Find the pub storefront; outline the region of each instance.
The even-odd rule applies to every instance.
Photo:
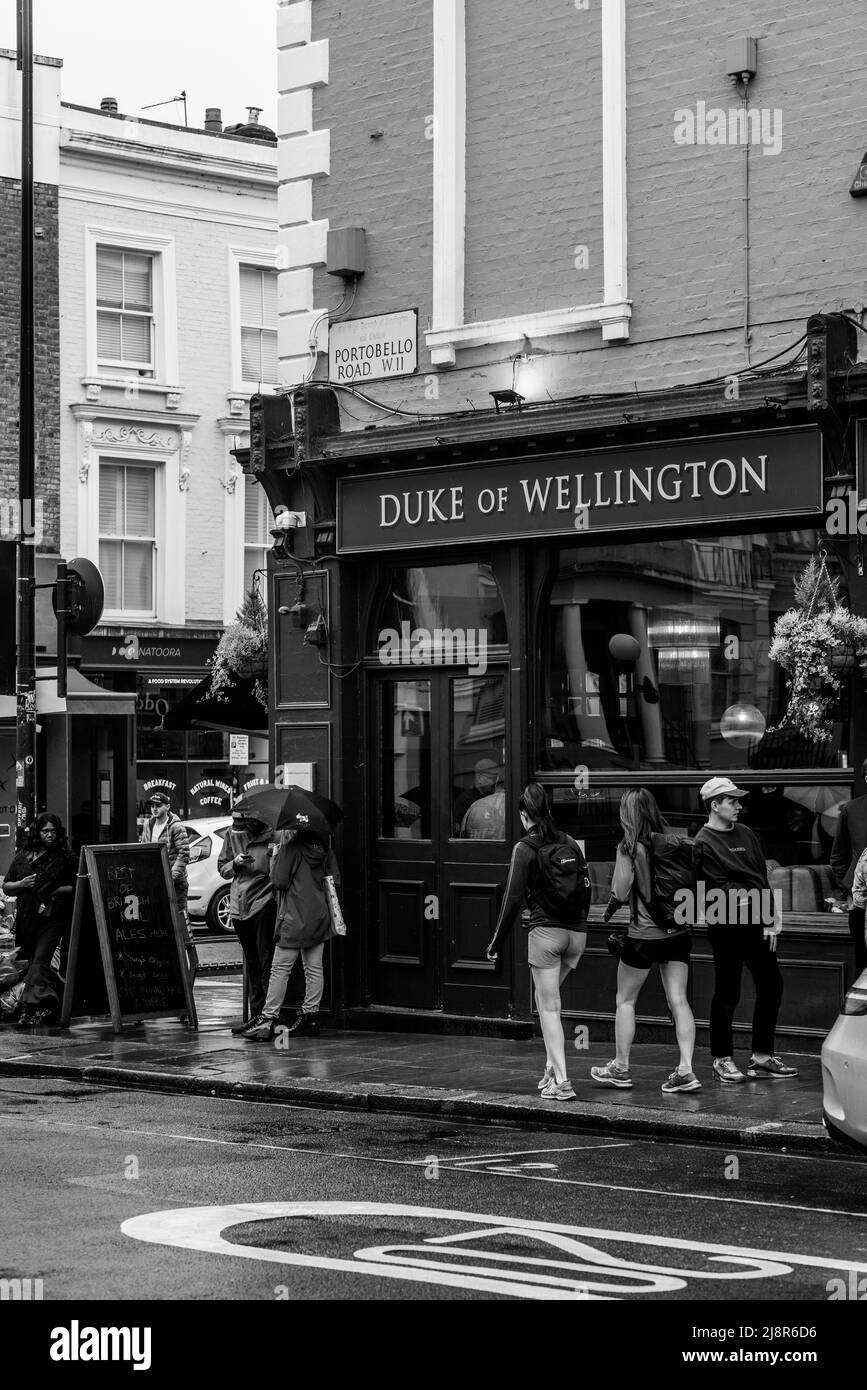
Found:
[[[563,990],[564,1021],[590,1023],[592,1038],[610,1033],[616,974],[600,923],[620,834],[618,804],[628,786],[649,787],[673,830],[692,836],[703,820],[697,788],[714,773],[726,773],[750,791],[743,819],[762,837],[771,889],[779,890],[784,922],[779,954],[787,985],[780,1022],[781,1046],[816,1050],[834,1018],[853,969],[846,916],[829,862],[841,805],[861,792],[865,693],[859,676],[845,683],[829,740],[807,739],[786,723],[786,674],[768,655],[776,618],[793,605],[793,581],[822,546],[853,612],[864,612],[866,595],[847,541],[831,544],[825,528],[826,479],[841,472],[816,422],[780,426],[766,411],[762,427],[692,432],[671,422],[667,438],[545,451],[529,435],[505,440],[502,418],[490,425],[494,448],[421,454],[417,443],[352,458],[350,439],[328,435],[314,468],[333,479],[337,526],[333,560],[313,561],[329,573],[328,659],[336,687],[320,717],[329,734],[319,751],[318,774],[347,811],[341,840],[348,916],[357,929],[347,938],[342,995],[344,1018],[354,1026],[477,1027],[526,1033],[534,1018],[526,938],[519,929],[497,966],[486,960],[514,842],[522,833],[515,803],[531,777],[548,787],[558,824],[581,842],[592,870],[594,907],[587,953]],[[703,927],[694,942],[690,989],[700,1033],[707,1024],[714,970]],[[312,717],[275,701],[271,729],[287,760]],[[654,974],[641,997],[639,1023],[645,1039],[670,1026],[664,996]],[[276,556],[271,581],[291,587],[304,563]],[[748,1029],[753,996],[746,980],[737,1026]],[[277,668],[283,664],[279,622],[275,634]]]

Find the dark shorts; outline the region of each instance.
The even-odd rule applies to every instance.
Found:
[[[627,936],[620,958],[623,963],[636,969],[648,970],[655,964],[664,964],[673,961],[689,962],[691,953],[692,937],[690,932],[682,932],[654,940],[641,940]]]

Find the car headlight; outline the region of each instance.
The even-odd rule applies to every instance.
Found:
[[[859,983],[851,987],[845,997],[842,1009],[842,1014],[860,1016],[867,1015],[867,986]]]

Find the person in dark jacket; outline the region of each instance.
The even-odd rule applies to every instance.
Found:
[[[274,834],[269,826],[242,811],[233,811],[231,829],[227,832],[218,861],[218,871],[223,878],[230,880],[230,920],[241,945],[247,974],[247,985],[251,1018],[261,1014],[264,1006],[274,947],[276,912],[276,894],[270,879],[271,856],[274,845]],[[241,1034],[247,1026],[245,1021],[232,1027],[232,1033]]]
[[[15,932],[21,960],[29,961],[21,1002],[19,1029],[54,1022],[60,1011],[63,982],[50,965],[56,949],[68,931],[71,919],[77,863],[68,848],[65,828],[57,815],[43,812],[27,832],[24,847],[14,858],[3,886],[4,894],[17,899]]]
[[[861,855],[867,847],[867,794],[851,800],[842,807],[830,857],[830,866],[838,886],[849,904],[849,928],[854,948],[856,976],[867,968],[867,942],[865,938],[865,909],[853,900],[852,893],[855,870]],[[867,758],[862,767],[863,776],[867,779]]]
[[[526,901],[530,907],[525,924],[529,931],[528,954],[546,1052],[546,1067],[538,1086],[544,1099],[569,1100],[576,1096],[566,1073],[564,1037],[561,1020],[560,988],[566,977],[577,964],[586,946],[586,917],[567,924],[551,916],[541,900],[537,863],[538,849],[558,840],[578,848],[567,836],[561,834],[554,824],[545,790],[539,783],[531,783],[525,789],[519,801],[520,818],[527,835],[514,846],[505,895],[493,937],[486,953],[489,960],[496,961],[501,947]]]
[[[339,890],[339,871],[335,855],[326,840],[313,831],[287,831],[271,862],[271,880],[278,893],[275,947],[269,978],[266,1001],[261,1013],[253,1017],[243,1031],[243,1036],[254,1041],[274,1038],[277,1019],[284,1000],[291,972],[300,954],[305,976],[305,995],[301,1010],[286,1032],[292,1035],[305,1034],[315,1036],[319,1034],[318,1013],[324,988],[323,957],[325,942],[335,934],[329,907],[326,879],[332,878],[335,890]]]

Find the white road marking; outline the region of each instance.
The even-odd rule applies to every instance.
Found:
[[[600,1149],[631,1147],[629,1142],[602,1142],[596,1143],[533,1149],[520,1151],[498,1152],[465,1158],[450,1160],[455,1164],[460,1165],[483,1162],[489,1160],[502,1160],[539,1154],[547,1154],[571,1152]],[[406,1160],[410,1165],[423,1166],[430,1160],[421,1158],[420,1160]]]
[[[243,1150],[261,1149],[305,1156],[417,1168],[423,1165],[423,1161],[398,1159],[252,1141],[236,1140],[136,1129],[120,1126],[91,1125],[69,1122],[40,1120],[36,1117],[13,1115],[0,1112],[0,1118],[17,1124],[93,1131],[105,1136],[111,1133],[120,1133],[153,1140],[168,1140],[231,1147]],[[867,1212],[854,1212],[842,1209],[677,1191],[564,1178],[545,1177],[514,1169],[489,1167],[471,1170],[480,1175],[488,1173],[522,1178],[527,1181],[546,1182],[640,1195],[764,1208],[867,1219]],[[454,1172],[468,1171],[460,1162],[439,1159],[439,1169]]]
[[[158,1211],[131,1218],[121,1224],[122,1234],[150,1243],[281,1264],[451,1286],[538,1300],[616,1298],[619,1294],[668,1292],[686,1288],[688,1281],[760,1279],[791,1274],[793,1267],[864,1272],[867,1264],[640,1234],[402,1204],[353,1201],[243,1203]],[[255,1221],[321,1218],[409,1218],[419,1222],[442,1221],[486,1228],[443,1237],[427,1236],[422,1245],[372,1247],[355,1251],[353,1260],[230,1243],[222,1237],[225,1229]],[[738,1266],[730,1269],[672,1268],[627,1260],[589,1245],[588,1240],[703,1255],[707,1264]],[[547,1253],[542,1257],[472,1247],[472,1241],[512,1238],[518,1233],[534,1240]],[[455,1256],[487,1260],[488,1264],[463,1265],[434,1258],[438,1249]],[[573,1258],[562,1260],[547,1254],[548,1246]],[[557,1269],[557,1274],[544,1274],[545,1269]]]

